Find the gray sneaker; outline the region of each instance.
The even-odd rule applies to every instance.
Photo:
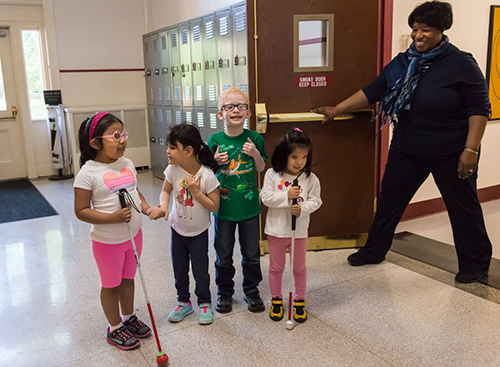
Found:
[[[193,310],[191,302],[186,303],[184,302],[180,302],[179,300],[177,307],[169,314],[168,319],[169,321],[174,323],[182,321],[186,316],[194,312],[193,311]]]
[[[108,326],[107,338],[107,342],[110,344],[115,345],[119,348],[123,350],[127,350],[135,348],[140,345],[140,341],[135,337],[132,334],[125,326],[121,326],[120,328],[110,333]]]

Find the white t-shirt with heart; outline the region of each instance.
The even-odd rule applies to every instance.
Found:
[[[108,164],[98,162],[91,160],[87,161],[81,169],[75,179],[74,187],[86,190],[91,191],[91,204],[94,210],[106,213],[112,213],[121,209],[118,193],[120,188],[125,188],[131,195],[138,209],[141,210],[141,201],[137,189],[137,182],[136,177],[137,173],[133,164],[129,159],[122,157],[116,161]],[[109,244],[117,244],[130,240],[130,237],[126,222],[116,224],[93,224],[90,233],[90,237],[96,241]],[[132,233],[135,237],[141,227],[142,223],[142,215],[131,207],[132,217],[130,224]]]

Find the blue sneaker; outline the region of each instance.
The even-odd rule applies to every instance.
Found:
[[[200,310],[199,319],[199,324],[203,325],[207,325],[213,323],[213,320],[212,307],[210,303],[203,303],[199,305]]]
[[[174,323],[182,321],[186,316],[194,312],[193,311],[193,310],[191,302],[186,303],[184,302],[179,301],[177,307],[169,314],[168,319],[169,321]]]

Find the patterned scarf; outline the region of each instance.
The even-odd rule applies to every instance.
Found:
[[[443,34],[441,43],[428,53],[422,54],[417,51],[413,42],[405,53],[403,64],[389,64],[388,69],[388,81],[391,85],[391,75],[393,80],[397,78],[394,83],[385,93],[381,99],[378,112],[374,119],[380,116],[383,111],[384,115],[380,129],[384,126],[388,119],[394,126],[397,124],[400,113],[404,110],[409,110],[412,99],[416,88],[423,75],[428,69],[435,58],[446,50],[449,44],[449,40],[447,36]]]

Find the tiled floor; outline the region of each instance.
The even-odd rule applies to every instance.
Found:
[[[269,256],[262,257],[263,281],[260,288],[266,303],[266,313],[253,314],[246,310],[241,289],[237,288],[233,312],[224,315],[216,313],[214,324],[207,326],[198,325],[196,312],[177,324],[168,323],[167,316],[176,303],[169,251],[169,227],[164,221],[152,222],[144,219],[145,244],[142,263],[162,346],[169,356],[171,366],[376,366],[500,366],[500,304],[483,296],[497,291],[481,284],[479,297],[473,290],[479,286],[455,286],[453,274],[418,263],[392,252],[382,264],[355,268],[348,265],[345,259],[354,250],[333,250],[308,253],[308,321],[287,332],[284,322],[272,323],[267,314],[270,296],[267,273]],[[56,182],[36,179],[35,184],[61,215],[12,223],[0,224],[1,239],[0,248],[0,366],[154,366],[157,353],[154,337],[144,340],[140,349],[123,352],[105,342],[106,321],[99,303],[100,281],[89,246],[88,225],[77,220],[73,213],[72,180]],[[430,217],[400,224],[399,231],[407,231],[452,244],[446,213]],[[500,229],[496,224],[500,218],[500,202],[484,204],[488,229],[496,247],[494,255],[500,257]],[[156,202],[162,182],[146,171],[139,174],[140,189],[150,202]],[[137,281],[136,306],[139,317],[149,320],[139,280]],[[236,283],[241,283],[241,272],[238,268]],[[210,256],[213,264],[214,253],[211,249]],[[212,299],[216,298],[213,284]],[[241,261],[237,254],[235,264]]]

